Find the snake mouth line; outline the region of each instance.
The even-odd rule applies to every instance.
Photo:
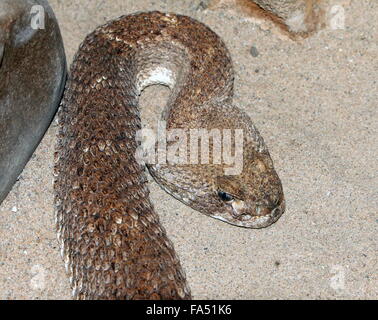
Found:
[[[258,229],[267,227],[274,223],[281,217],[285,210],[285,202],[283,199],[280,204],[271,210],[269,214],[261,215],[253,215],[247,214],[235,216],[233,213],[225,215],[224,213],[219,213],[210,216],[227,223],[233,225],[240,227]]]

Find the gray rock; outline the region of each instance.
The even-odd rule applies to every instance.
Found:
[[[52,119],[60,102],[66,77],[66,63],[63,45],[58,25],[54,14],[47,1],[43,0],[0,0],[0,203],[3,201],[42,138]]]
[[[254,46],[252,46],[250,50],[251,55],[254,57],[258,57],[259,53],[258,49]]]

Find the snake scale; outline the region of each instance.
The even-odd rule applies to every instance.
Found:
[[[151,204],[145,171],[146,167],[163,189],[187,205],[207,215],[238,226],[249,228],[261,228],[273,223],[284,213],[285,205],[282,186],[264,141],[248,116],[232,104],[234,74],[230,55],[221,39],[205,25],[186,16],[156,12],[147,12],[123,16],[100,27],[87,36],[76,54],[72,64],[58,116],[59,130],[55,155],[54,179],[55,205],[58,237],[75,299],[191,299],[191,293],[177,255]],[[145,87],[154,84],[162,84],[171,88],[170,96],[162,116],[167,128],[243,129],[243,148],[242,171],[236,175],[225,175],[225,163],[193,164],[162,163],[142,165],[135,155],[139,144],[135,136],[142,126],[138,106],[139,96]]]

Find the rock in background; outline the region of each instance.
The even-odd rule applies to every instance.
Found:
[[[328,0],[202,0],[203,7],[211,9],[228,8],[236,11],[236,14],[242,17],[256,18],[261,21],[272,22],[285,35],[294,40],[305,38],[313,34],[320,29],[325,28],[326,9],[329,5]]]
[[[0,203],[3,201],[42,138],[52,119],[59,104],[63,89],[66,76],[66,66],[64,49],[58,25],[54,14],[47,1],[43,0],[1,0],[0,5]]]

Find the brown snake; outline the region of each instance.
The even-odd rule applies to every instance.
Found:
[[[161,83],[170,87],[171,93],[162,116],[168,128],[243,129],[242,171],[237,175],[224,174],[225,163],[193,164],[147,164],[148,169],[157,182],[171,195],[198,211],[234,225],[250,228],[260,228],[272,224],[281,216],[285,207],[282,186],[264,142],[248,116],[232,104],[233,86],[233,70],[229,53],[220,38],[206,26],[186,16],[156,12],[149,12],[123,16],[100,27],[86,37],[74,58],[59,114],[59,135],[55,154],[54,183],[58,236],[75,299],[189,299],[191,295],[180,262],[150,201],[144,166],[134,157],[139,146],[136,135],[141,126],[138,102],[141,91],[147,86]]]

